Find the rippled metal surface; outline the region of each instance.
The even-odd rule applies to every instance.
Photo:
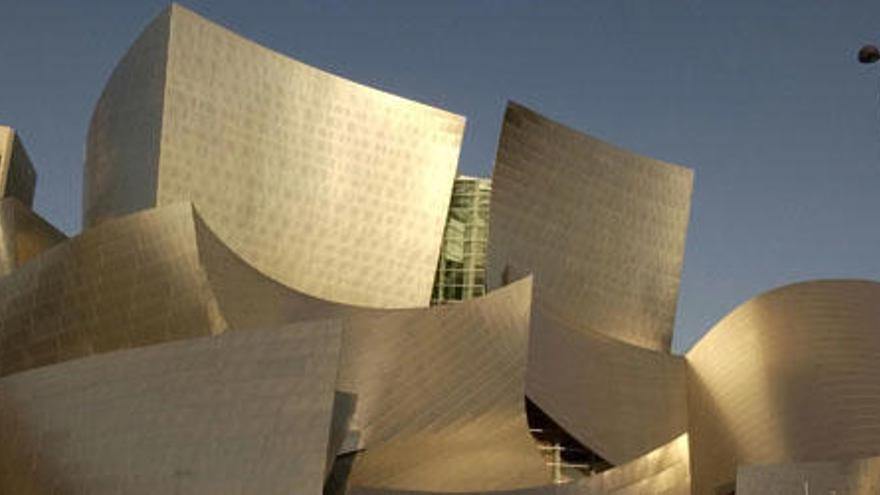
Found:
[[[689,387],[690,431],[695,494],[711,493],[716,487],[735,482],[737,465],[856,459],[880,455],[880,284],[866,281],[831,281],[800,283],[773,290],[744,303],[718,323],[686,356],[690,368]]]
[[[239,493],[279,494],[321,494],[340,343],[339,323],[324,321],[268,330],[200,338],[93,356],[0,378],[0,493],[30,495],[87,493],[92,494],[198,494]]]
[[[692,190],[692,170],[628,152],[561,125],[515,103],[510,103],[505,114],[493,176],[488,272],[490,289],[530,272],[535,275],[535,304],[540,310],[569,327],[602,334],[641,347],[669,352],[672,333]]]
[[[290,287],[327,300],[376,307],[428,306],[464,125],[463,117],[366,87],[306,65],[251,42],[174,4],[145,30],[115,69],[95,110],[89,132],[85,169],[85,226],[153,206],[192,201],[223,242],[260,271]]]

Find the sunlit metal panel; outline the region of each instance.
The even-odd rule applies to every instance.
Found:
[[[692,465],[695,493],[711,493],[720,486],[733,486],[738,465],[858,459],[880,455],[880,284],[867,281],[828,280],[804,282],[773,290],[744,303],[720,321],[686,356],[689,366],[689,406]]]
[[[532,272],[535,276],[535,305],[551,317],[572,328],[598,333],[641,347],[669,352],[690,208],[693,173],[689,169],[637,155],[565,127],[513,102],[509,104],[504,118],[493,177],[488,272],[489,288],[499,287],[507,281]]]
[[[153,206],[191,200],[224,243],[260,271],[299,291],[332,301],[376,307],[428,306],[464,125],[462,117],[348,81],[257,45],[175,4],[148,27],[114,72],[97,106],[90,129],[85,170],[85,226],[91,226],[107,218]]]
[[[103,354],[12,375],[0,380],[0,490],[4,494],[84,493],[93,494],[206,494],[231,493],[287,494],[294,493],[319,495],[322,489],[340,341],[339,323],[324,321],[268,330],[201,338]]]

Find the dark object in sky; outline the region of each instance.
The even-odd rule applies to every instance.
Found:
[[[880,58],[880,51],[876,46],[872,45],[865,45],[859,50],[858,55],[858,61],[863,64],[869,64],[877,62]]]

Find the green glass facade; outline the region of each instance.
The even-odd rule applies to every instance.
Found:
[[[488,237],[489,205],[491,190],[491,179],[460,176],[455,179],[432,296],[432,304],[442,304],[461,301],[486,294],[486,256]]]

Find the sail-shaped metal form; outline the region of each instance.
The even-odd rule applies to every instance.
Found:
[[[717,324],[688,352],[690,431],[695,493],[709,493],[718,487],[735,484],[738,465],[852,460],[880,455],[880,289],[880,283],[854,280],[826,280],[799,283],[770,291],[741,305]]]
[[[89,129],[84,178],[84,225],[90,227],[110,218],[144,209],[184,201],[193,202],[224,243],[262,272],[292,288],[332,301],[376,307],[428,306],[464,125],[462,117],[346,80],[260,46],[177,5],[172,5],[146,28],[113,72],[97,105]]]
[[[493,176],[488,271],[487,281],[491,289],[528,272],[535,274],[535,308],[569,327],[602,334],[637,346],[669,352],[689,215],[693,175],[691,170],[635,154],[596,139],[548,119],[520,105],[510,102],[505,113]]]

